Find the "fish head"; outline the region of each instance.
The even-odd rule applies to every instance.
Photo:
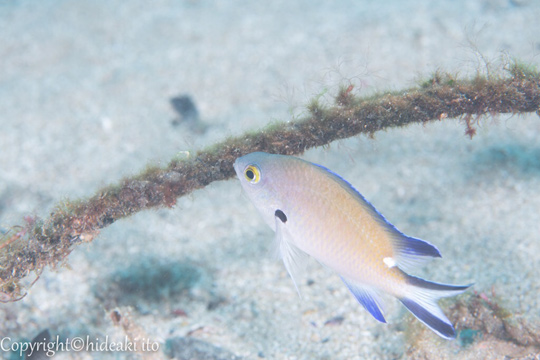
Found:
[[[280,183],[285,181],[284,173],[280,163],[282,156],[260,152],[254,152],[241,157],[237,158],[234,164],[234,168],[238,178],[245,192],[262,216],[265,221],[271,228],[275,230],[275,211],[283,207],[283,200],[281,196]]]

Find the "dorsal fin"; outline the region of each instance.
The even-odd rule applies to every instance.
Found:
[[[395,257],[393,260],[399,267],[406,270],[418,265],[426,260],[426,257],[441,257],[439,250],[433,245],[423,240],[407,236],[401,232],[382,215],[370,202],[365,199],[363,195],[348,182],[337,174],[323,166],[314,164],[338,183],[350,194],[356,199],[371,216],[389,235],[392,242]]]
[[[439,250],[433,245],[423,240],[407,236],[396,229],[391,235],[395,256],[395,260],[398,266],[403,269],[406,270],[421,264],[430,258],[437,257],[441,257]]]

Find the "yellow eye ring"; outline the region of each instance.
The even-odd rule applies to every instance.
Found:
[[[244,173],[245,179],[251,183],[254,184],[258,183],[260,180],[261,175],[260,171],[258,167],[254,165],[250,165],[245,168]]]

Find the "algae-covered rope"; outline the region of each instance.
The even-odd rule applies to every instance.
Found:
[[[540,114],[540,77],[538,71],[517,63],[511,63],[506,76],[494,77],[477,76],[472,79],[461,79],[438,73],[422,85],[399,92],[379,94],[364,98],[353,95],[349,86],[340,90],[333,106],[322,106],[316,100],[308,106],[309,114],[300,120],[273,124],[261,130],[230,138],[200,151],[184,160],[172,160],[165,168],[149,167],[139,175],[123,179],[120,183],[103,188],[88,199],[64,202],[56,207],[47,219],[26,217],[23,225],[15,226],[8,232],[0,237],[0,302],[19,300],[26,290],[19,281],[31,273],[40,274],[44,267],[58,265],[73,249],[75,245],[92,240],[104,228],[117,220],[146,209],[173,206],[177,198],[209,184],[214,181],[228,179],[234,175],[233,163],[237,157],[256,151],[291,155],[300,154],[310,148],[325,145],[337,140],[363,134],[371,135],[380,130],[409,124],[463,117],[466,126],[465,133],[472,137],[475,131],[472,121],[473,117],[505,113],[519,114],[533,112]]]

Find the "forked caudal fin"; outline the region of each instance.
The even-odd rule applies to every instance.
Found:
[[[427,326],[440,336],[447,339],[455,339],[455,331],[453,326],[437,304],[437,299],[452,296],[460,294],[473,284],[461,286],[441,284],[427,281],[413,276],[407,275],[407,281],[410,286],[409,292],[406,296],[399,299],[408,310]]]

